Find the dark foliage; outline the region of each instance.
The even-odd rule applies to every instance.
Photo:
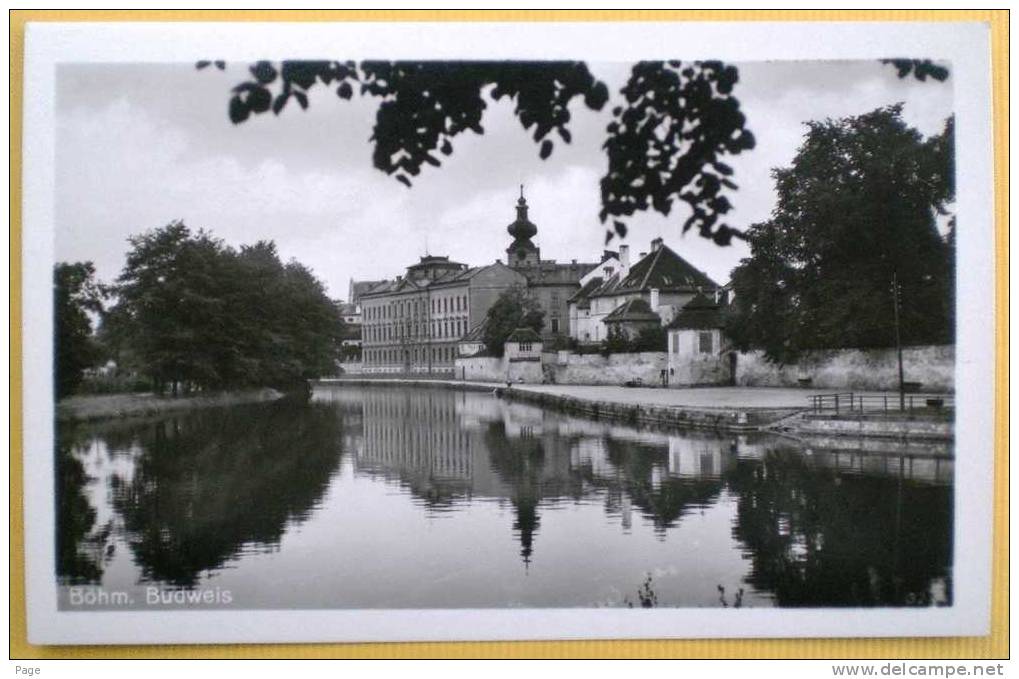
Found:
[[[487,351],[493,356],[502,357],[505,341],[516,328],[530,328],[541,334],[545,314],[538,302],[529,296],[523,288],[513,287],[503,292],[489,310],[483,338]]]
[[[793,360],[803,350],[851,347],[885,347],[894,345],[891,285],[894,275],[900,286],[902,340],[906,345],[953,342],[953,299],[954,223],[945,237],[938,231],[937,216],[948,216],[947,207],[954,195],[952,123],[949,119],[942,134],[927,140],[902,120],[898,105],[850,118],[812,122],[791,167],[773,170],[779,201],[770,221],[752,226],[748,236],[752,253],[733,273],[737,304],[728,330],[739,348],[762,347],[773,361]]]
[[[935,64],[930,60],[902,59],[884,59],[880,61],[884,64],[891,65],[897,70],[899,79],[907,77],[911,74],[919,81],[925,81],[929,77],[939,82],[947,79],[949,75],[948,69],[942,66]]]
[[[278,115],[293,98],[302,109],[308,106],[308,90],[317,85],[333,88],[338,98],[347,101],[356,92],[381,99],[373,132],[375,166],[409,187],[424,165],[440,166],[440,156],[453,153],[453,138],[465,131],[483,134],[482,120],[487,98],[496,101],[506,98],[515,103],[514,113],[536,144],[542,160],[551,156],[556,140],[570,144],[570,104],[578,98],[591,110],[601,110],[610,97],[606,85],[594,77],[584,62],[566,61],[532,62],[309,61],[259,62],[250,65],[251,78],[233,88],[228,114],[234,123],[242,123],[252,115],[270,112]],[[609,167],[601,183],[602,204],[601,221],[613,224],[606,239],[627,234],[624,219],[649,208],[668,216],[677,201],[687,204],[692,214],[683,223],[683,231],[696,227],[700,234],[726,245],[737,232],[719,220],[731,207],[723,192],[737,187],[731,180],[732,170],[721,158],[753,148],[754,141],[733,91],[739,75],[736,68],[718,61],[690,62],[637,62],[621,95],[624,103],[614,109],[605,144]],[[212,62],[199,62],[200,69]]]
[[[625,329],[618,327],[610,327],[606,337],[601,344],[601,354],[606,355],[617,353],[662,352],[667,351],[667,332],[665,328],[660,326],[642,328],[632,335]]]
[[[721,158],[754,148],[755,143],[733,91],[738,79],[737,68],[717,61],[691,62],[640,62],[634,65],[629,79],[621,92],[626,103],[614,109],[605,144],[609,165],[607,175],[601,180],[602,220],[612,218],[620,236],[626,235],[625,224],[617,220],[651,208],[664,215],[669,215],[677,200],[686,203],[692,212],[682,225],[683,232],[695,226],[699,234],[726,246],[738,232],[718,220],[732,208],[723,191],[737,188],[731,179],[733,171]]]
[[[272,242],[261,242],[234,250],[204,231],[193,232],[179,221],[132,238],[126,266],[117,281],[118,302],[107,316],[111,345],[126,349],[138,372],[150,377],[158,390],[194,387],[215,389],[239,386],[289,386],[303,379],[333,373],[342,333],[342,319],[321,284],[305,266],[293,261],[283,265]]]
[[[92,332],[92,322],[89,314],[97,314],[102,311],[105,292],[96,279],[92,262],[58,263],[54,268],[55,384],[58,399],[74,392],[83,380],[85,369],[94,366],[100,356],[100,351]]]

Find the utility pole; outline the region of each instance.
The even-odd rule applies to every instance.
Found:
[[[899,305],[900,288],[897,282],[897,273],[893,273],[892,284],[893,307],[894,319],[895,338],[898,364],[899,388],[900,411],[904,412],[905,408],[904,385],[904,375],[900,332]]]

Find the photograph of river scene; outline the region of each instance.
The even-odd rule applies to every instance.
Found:
[[[882,443],[815,448],[779,435],[662,430],[587,419],[497,398],[490,393],[415,386],[316,387],[309,402],[284,401],[70,427],[61,436],[59,559],[62,608],[76,587],[128,592],[142,608],[147,588],[231,592],[233,608],[427,608],[655,606],[891,606],[952,604],[952,461],[945,446]]]
[[[960,560],[987,500],[989,446],[963,438],[957,467],[957,381],[980,375],[972,338],[957,363],[957,312],[981,332],[984,285],[957,307],[956,242],[974,226],[956,213],[956,73],[935,54],[906,59],[796,60],[306,60],[63,61],[55,65],[54,224],[52,279],[34,285],[52,305],[52,372],[43,401],[47,466],[33,477],[33,502],[47,501],[46,543],[35,543],[42,638],[82,642],[258,640],[386,640],[435,638],[455,622],[467,636],[741,635],[724,617],[753,622],[753,636],[928,634],[973,631],[981,560]],[[156,629],[164,620],[196,609],[207,628]],[[120,611],[118,627],[93,633],[86,612]],[[962,427],[991,415],[971,400],[959,404]],[[520,626],[527,608],[553,627]],[[753,613],[734,609],[837,609]]]

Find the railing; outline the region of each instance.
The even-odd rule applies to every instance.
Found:
[[[813,413],[831,412],[838,413],[876,413],[881,412],[888,413],[908,411],[934,411],[954,407],[954,395],[926,394],[888,394],[859,394],[852,391],[828,394],[808,396]]]

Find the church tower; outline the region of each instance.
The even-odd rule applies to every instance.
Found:
[[[523,195],[523,188],[521,184],[521,194],[516,206],[517,218],[506,229],[514,239],[507,249],[507,265],[514,268],[538,267],[540,261],[540,250],[530,239],[537,234],[537,226],[528,220],[528,206]]]

